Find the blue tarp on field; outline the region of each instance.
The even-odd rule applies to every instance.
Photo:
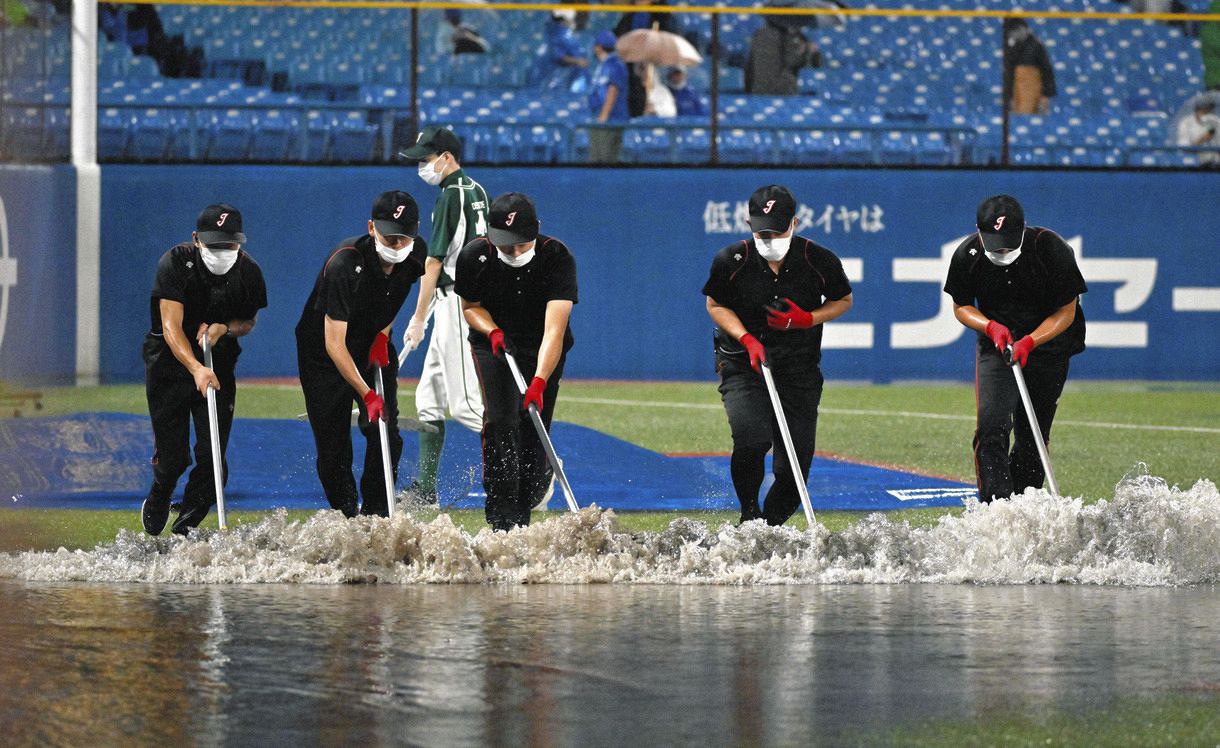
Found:
[[[63,417],[0,420],[0,496],[7,507],[138,509],[151,479],[152,432],[147,416],[90,413]],[[591,504],[623,510],[710,510],[738,508],[730,481],[727,457],[673,457],[656,453],[585,427],[556,422],[551,435],[581,507]],[[293,420],[236,419],[229,448],[230,479],[225,494],[227,509],[323,508],[327,506],[315,473],[313,444],[308,424]],[[815,509],[864,510],[957,505],[974,489],[959,482],[818,456],[814,463],[809,487]],[[440,477],[442,505],[473,509],[483,505],[478,435],[452,423],[447,430]],[[416,473],[417,439],[407,432],[400,470],[400,486]],[[363,438],[354,430],[358,470],[362,464]],[[550,508],[565,506],[559,487]]]

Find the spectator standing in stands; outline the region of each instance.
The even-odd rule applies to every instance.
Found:
[[[1212,99],[1201,97],[1195,103],[1192,114],[1182,119],[1178,126],[1176,143],[1179,147],[1220,146],[1220,118],[1215,114],[1216,104]],[[1198,154],[1199,165],[1212,166],[1220,164],[1220,151],[1205,151]]]
[[[673,13],[650,11],[652,12],[632,12],[624,13],[613,30],[616,37],[620,37],[632,30],[643,29],[656,29],[672,33],[677,33],[676,20]],[[633,0],[633,4],[640,5],[662,5],[666,4],[665,0]]]
[[[415,144],[399,154],[402,158],[417,162],[419,175],[427,184],[441,187],[432,214],[432,231],[416,308],[406,330],[403,343],[410,350],[415,350],[423,340],[430,314],[436,319],[416,393],[417,417],[437,429],[436,433],[420,432],[418,478],[409,491],[414,505],[437,505],[437,474],[444,443],[446,410],[464,427],[479,432],[483,424],[483,407],[478,380],[467,338],[470,331],[462,313],[460,301],[453,289],[458,255],[464,246],[487,233],[489,200],[484,188],[465,174],[461,166],[462,142],[449,128],[430,125],[421,132]]]
[[[1054,70],[1047,51],[1023,19],[1007,17],[1004,21],[1005,52],[1004,89],[1009,95],[1010,112],[1014,114],[1044,114],[1049,112],[1049,101],[1057,92]]]
[[[418,236],[418,208],[412,196],[399,190],[380,193],[374,202],[365,233],[345,239],[331,251],[321,269],[295,329],[300,380],[317,453],[316,468],[329,505],[349,518],[358,514],[388,516],[388,500],[382,462],[378,419],[386,421],[393,486],[403,445],[398,425],[397,387],[398,359],[390,336],[394,320],[416,280],[422,275],[428,244]],[[364,468],[360,483],[363,504],[358,506],[357,484],[353,476],[352,407],[357,401],[364,405],[358,425],[366,440]],[[376,367],[383,371],[384,397],[377,394],[374,387]]]
[[[980,501],[985,503],[1022,493],[1028,487],[1042,487],[1045,473],[1012,369],[1013,362],[1020,365],[1042,436],[1049,447],[1051,426],[1068,373],[1070,358],[1085,349],[1085,321],[1078,297],[1088,290],[1070,246],[1049,229],[1026,225],[1022,207],[1016,199],[1006,194],[986,198],[976,210],[976,231],[954,251],[943,290],[952,297],[956,320],[978,334],[975,353],[977,419],[973,445]],[[1012,432],[1016,433],[1010,450],[1009,441]]]
[[[216,499],[206,397],[209,387],[215,391],[223,480],[227,480],[228,468],[224,458],[235,411],[235,367],[242,348],[235,339],[253,331],[258,311],[267,306],[265,281],[258,265],[241,247],[246,241],[240,212],[229,204],[216,204],[207,206],[198,217],[192,239],[172,247],[158,262],[151,298],[151,327],[143,345],[147,399],[154,436],[153,483],[140,511],[145,532],[159,536],[167,523],[172,495],[180,477],[191,464],[190,431],[192,421],[195,429],[194,467],[188,476],[180,511],[171,531],[182,536],[200,524]],[[206,335],[213,349],[212,369],[203,364],[202,341]]]
[[[573,30],[573,21],[577,12],[569,9],[557,9],[552,12],[545,31],[544,45],[540,48],[529,77],[531,85],[536,85],[546,90],[570,91],[574,82],[580,79],[588,65],[584,46]]]
[[[1201,53],[1204,70],[1204,87],[1210,90],[1220,90],[1220,19],[1201,24],[1202,28],[1199,34],[1201,46]],[[1220,0],[1212,0],[1208,10],[1209,14],[1220,16]]]
[[[816,45],[806,39],[799,29],[768,16],[762,27],[757,30],[751,38],[749,50],[744,72],[744,89],[746,93],[785,95],[795,95],[798,91],[800,69],[807,66],[818,66],[820,57]]]
[[[845,314],[852,306],[852,290],[839,258],[826,248],[796,234],[797,202],[789,190],[781,185],[767,185],[753,192],[748,204],[751,238],[732,243],[716,254],[703,290],[707,310],[716,327],[714,337],[719,387],[734,442],[729,471],[741,506],[741,522],[762,518],[770,525],[783,525],[800,504],[800,495],[760,366],[769,364],[791,434],[802,476],[807,480],[814,454],[819,403],[824,383],[819,367],[824,324]],[[772,451],[775,480],[759,508],[767,451]]]
[[[451,8],[444,11],[444,22],[438,28],[434,46],[437,55],[479,54],[488,52],[489,43],[472,27],[462,22],[462,15],[460,9]]]
[[[665,100],[653,101],[653,96],[664,96],[651,85],[649,78],[651,72],[647,63],[636,63],[628,67],[629,76],[627,98],[629,117],[636,117],[646,115],[673,117]],[[677,24],[673,14],[661,12],[628,12],[623,14],[614,28],[614,34],[616,38],[634,30],[652,29],[676,34]],[[633,4],[642,5],[654,4],[650,0],[633,0]],[[664,4],[664,0],[659,0],[655,4]]]
[[[704,116],[708,114],[707,108],[699,94],[689,87],[686,71],[679,67],[673,67],[666,74],[666,85],[675,101],[676,116]]]
[[[532,508],[539,504],[551,485],[553,471],[527,410],[533,403],[549,431],[566,357],[574,342],[569,323],[573,305],[579,301],[574,257],[562,241],[539,233],[540,225],[533,202],[520,192],[498,196],[491,205],[488,235],[465,246],[458,255],[456,288],[470,329],[469,340],[477,365],[486,409],[482,433],[483,483],[486,493],[485,516],[494,531],[529,525]],[[523,397],[504,358],[505,351],[513,356],[529,386]]]
[[[606,126],[589,128],[589,161],[593,163],[617,163],[622,144],[623,128],[628,120],[627,95],[628,75],[626,65],[615,52],[616,38],[612,31],[602,30],[595,36],[594,51],[598,63],[591,78],[588,99],[590,109],[595,122]]]

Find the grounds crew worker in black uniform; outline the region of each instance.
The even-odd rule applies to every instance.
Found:
[[[944,289],[953,299],[955,316],[962,324],[978,333],[976,356],[977,427],[973,441],[980,500],[985,502],[1022,493],[1027,487],[1042,487],[1045,474],[1005,349],[1012,344],[1014,360],[1019,361],[1044,441],[1049,445],[1051,425],[1067,377],[1070,357],[1084,350],[1085,319],[1077,297],[1088,290],[1070,247],[1049,229],[1025,225],[1023,210],[1016,198],[1000,195],[985,199],[977,211],[977,233],[961,243],[952,257]],[[1009,435],[1015,428],[1015,442],[1009,451]]]
[[[356,401],[362,402],[359,426],[367,441],[360,491],[364,500],[359,509],[361,514],[387,516],[388,511],[376,418],[386,419],[394,484],[403,444],[397,424],[397,355],[390,335],[392,324],[413,285],[423,272],[427,243],[418,236],[418,207],[410,195],[399,190],[380,194],[373,205],[366,234],[345,239],[330,253],[315,283],[296,328],[298,365],[309,420],[316,444],[318,474],[329,503],[350,518],[357,513],[357,488],[352,472],[351,408]],[[374,391],[375,366],[382,369],[385,401]]]
[[[474,240],[463,248],[458,258],[455,291],[462,298],[463,312],[471,329],[469,337],[484,399],[483,444],[483,484],[486,491],[485,517],[495,531],[529,524],[531,508],[539,503],[550,485],[552,470],[539,437],[528,416],[527,405],[534,403],[549,431],[567,352],[575,342],[568,325],[572,307],[578,300],[574,257],[560,240],[540,234],[535,205],[522,193],[509,193],[496,198],[491,205],[487,237]],[[534,373],[523,399],[503,357],[506,347],[514,356],[525,378]]]
[[[179,514],[172,527],[173,533],[185,535],[202,521],[216,499],[206,399],[207,387],[215,389],[223,476],[227,482],[228,469],[224,457],[234,416],[235,394],[235,365],[242,349],[236,339],[252,332],[258,310],[267,306],[266,286],[259,265],[240,247],[246,240],[239,211],[228,204],[208,205],[199,216],[191,241],[174,246],[159,259],[151,299],[151,328],[142,346],[146,372],[146,391],[156,447],[152,461],[154,482],[142,506],[142,524],[150,535],[160,535],[169,517],[171,496],[182,473],[190,466],[189,435],[191,421],[195,426],[195,465],[188,477]],[[201,341],[206,334],[213,347],[213,369],[204,367]]]
[[[731,475],[741,506],[741,522],[761,518],[771,525],[783,525],[799,505],[800,497],[759,364],[766,360],[770,365],[803,475],[807,479],[814,452],[819,402],[823,385],[820,363],[823,323],[838,318],[852,307],[852,291],[840,261],[831,251],[795,233],[797,204],[791,193],[781,185],[769,185],[754,192],[749,201],[749,222],[754,236],[718,251],[702,291],[706,295],[708,313],[716,324],[716,366],[733,440]],[[772,450],[775,480],[760,509],[758,498],[768,450]]]

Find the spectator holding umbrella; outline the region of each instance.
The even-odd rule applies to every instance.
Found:
[[[617,163],[622,143],[622,129],[628,120],[627,95],[628,75],[626,65],[615,51],[617,40],[612,31],[602,30],[595,37],[594,52],[598,62],[591,78],[588,102],[595,121],[604,127],[589,127],[589,161],[595,163]]]

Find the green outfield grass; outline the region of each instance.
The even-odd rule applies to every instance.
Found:
[[[1162,385],[1131,383],[1070,383],[1060,402],[1052,448],[1061,491],[1091,501],[1112,497],[1114,485],[1139,462],[1146,463],[1150,473],[1187,487],[1199,478],[1216,479],[1216,455],[1220,453],[1220,384]],[[974,395],[970,385],[863,385],[828,383],[823,397],[817,449],[859,461],[897,466],[968,481],[974,480],[970,444],[973,427]],[[566,381],[555,413],[558,420],[580,424],[661,453],[727,453],[731,445],[727,424],[714,383]],[[7,509],[0,532],[0,551],[55,547],[80,548],[111,540],[119,528],[140,529],[136,512]],[[57,415],[91,411],[147,413],[142,385],[46,389],[40,414]],[[238,417],[293,418],[305,408],[298,386],[240,382],[237,409]],[[666,526],[675,512],[628,512],[619,514],[624,530],[654,530]],[[948,509],[918,509],[895,512],[892,516],[919,525],[934,523]],[[861,515],[853,512],[821,512],[817,519],[831,530],[840,529]],[[452,511],[455,520],[473,533],[484,526],[481,511]],[[736,512],[700,512],[683,515],[712,524],[735,520]],[[256,520],[262,513],[234,514],[233,522]],[[793,523],[802,528],[805,522],[799,512]],[[215,525],[214,514],[204,525]]]

